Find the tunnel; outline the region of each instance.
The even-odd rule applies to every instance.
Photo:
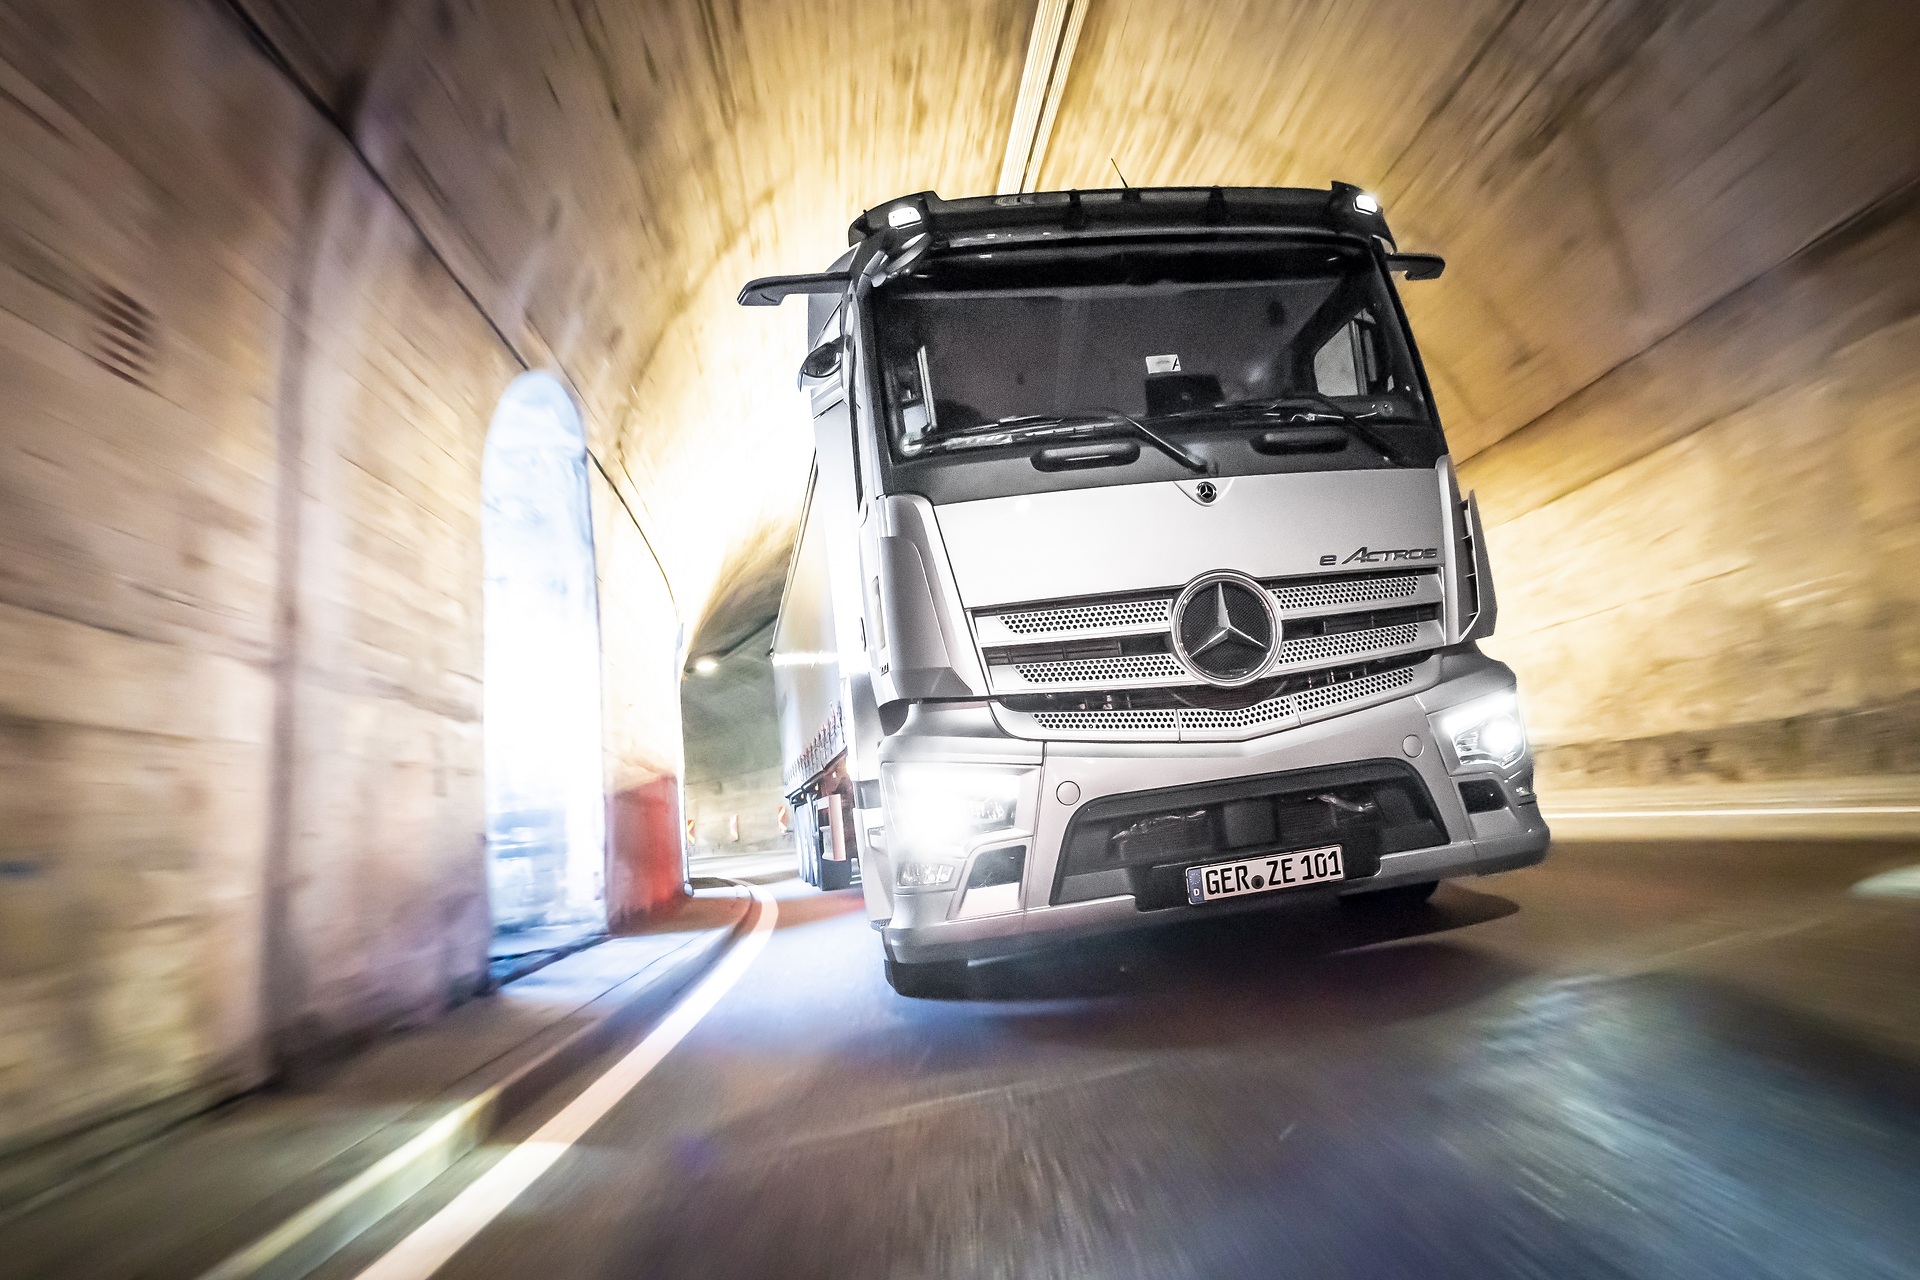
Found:
[[[1920,749],[1920,9],[1885,0],[0,0],[0,1256],[21,1275],[962,1275],[1920,1275],[1916,1100]],[[979,208],[1122,210],[1145,196],[1230,212],[1264,188],[1319,192],[1390,221],[1393,252],[1444,257],[1439,278],[1392,277],[1499,606],[1477,649],[1517,678],[1547,859],[1360,923],[1306,915],[1277,942],[1247,914],[1199,931],[974,964],[972,998],[908,1001],[883,985],[866,838],[820,836],[870,783],[798,771],[776,711],[783,619],[817,458],[804,374],[827,303],[738,306],[750,279],[839,272],[866,237]],[[524,1236],[419,1253],[435,1213],[507,1148],[542,1161],[505,1213]],[[642,1033],[659,1070],[563,1141],[527,1137]],[[650,973],[682,1001],[612,1011]],[[628,1172],[560,1176],[622,1152]],[[1001,559],[1047,561],[1037,534]]]

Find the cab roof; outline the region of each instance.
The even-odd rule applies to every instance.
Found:
[[[849,245],[857,245],[877,233],[927,231],[946,244],[1014,242],[1114,235],[1253,230],[1314,231],[1381,239],[1391,248],[1394,242],[1377,200],[1354,185],[1336,182],[1328,189],[1255,187],[1172,187],[1058,191],[947,199],[929,191],[903,196],[863,212],[849,227]]]

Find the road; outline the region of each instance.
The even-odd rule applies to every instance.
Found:
[[[644,1081],[439,1273],[453,1280],[711,1276],[770,1277],[1887,1277],[1920,1275],[1920,1098],[1909,1057],[1920,899],[1860,899],[1849,885],[1920,859],[1915,843],[1570,845],[1524,873],[1445,885],[1431,906],[1381,914],[1321,902],[976,968],[968,999],[912,1002],[887,989],[859,898],[781,882],[779,928],[747,974]],[[325,1270],[350,1276],[443,1203],[498,1152],[473,1159]]]

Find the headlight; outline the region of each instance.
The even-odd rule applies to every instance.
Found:
[[[951,882],[955,871],[951,863],[960,859],[977,837],[1014,828],[1023,780],[1033,770],[995,766],[902,763],[882,766],[882,781],[892,855],[899,887],[932,887]]]
[[[1503,693],[1452,709],[1439,715],[1441,732],[1451,743],[1456,757],[1461,764],[1490,764],[1506,769],[1527,753],[1527,740],[1516,697],[1513,693]]]

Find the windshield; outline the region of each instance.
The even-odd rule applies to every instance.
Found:
[[[944,257],[874,293],[873,306],[891,443],[898,460],[964,451],[1029,447],[1039,440],[1132,433],[1144,426],[1174,442],[1195,435],[1311,427],[1358,430],[1370,450],[1398,466],[1395,424],[1431,435],[1432,427],[1388,285],[1370,253],[1352,246],[1295,244],[982,252]]]

